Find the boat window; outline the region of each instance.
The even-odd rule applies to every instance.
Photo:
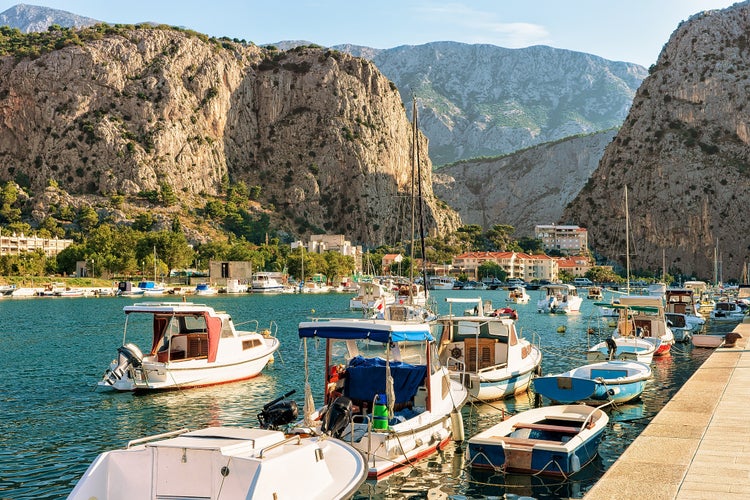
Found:
[[[207,330],[206,324],[204,316],[200,315],[200,316],[181,316],[182,328],[180,329],[180,333],[199,333],[206,332]]]

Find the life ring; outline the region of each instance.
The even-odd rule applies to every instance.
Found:
[[[457,347],[455,347],[450,350],[451,357],[458,359],[462,357],[462,352],[461,348]]]

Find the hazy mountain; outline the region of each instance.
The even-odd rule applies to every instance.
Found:
[[[81,27],[90,26],[102,22],[94,19],[77,15],[66,11],[39,6],[23,4],[18,4],[10,8],[0,14],[0,25],[6,25],[14,28],[18,28],[22,33],[41,32],[46,31],[49,26],[56,24],[62,27]]]

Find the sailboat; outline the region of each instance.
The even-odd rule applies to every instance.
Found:
[[[142,296],[159,296],[164,294],[166,290],[163,284],[157,283],[157,262],[156,245],[153,249],[154,273],[154,281],[144,280],[138,283],[138,288],[143,291]]]

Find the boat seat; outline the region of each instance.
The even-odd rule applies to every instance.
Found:
[[[514,425],[514,428],[519,429],[527,429],[538,430],[562,433],[566,433],[575,434],[579,432],[580,428],[573,427],[567,426],[546,424],[532,423],[519,423]]]
[[[502,441],[504,445],[523,447],[532,447],[536,445],[542,444],[557,445],[563,445],[562,441],[547,440],[537,439],[523,438],[519,438],[503,436],[490,436],[490,438],[488,439]]]

